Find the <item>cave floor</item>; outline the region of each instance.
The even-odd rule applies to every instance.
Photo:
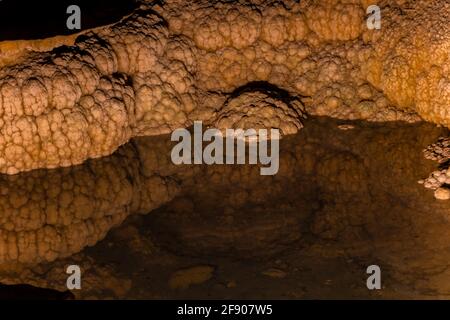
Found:
[[[428,299],[437,297],[424,293],[416,292],[392,279],[384,279],[382,290],[367,290],[364,257],[343,258],[324,255],[323,248],[311,247],[306,250],[300,246],[294,246],[273,259],[255,260],[244,260],[212,257],[206,258],[194,258],[177,255],[159,250],[157,255],[134,252],[130,252],[128,245],[123,242],[124,238],[141,238],[140,232],[134,223],[117,230],[107,239],[93,248],[87,250],[100,264],[111,265],[121,274],[126,275],[133,283],[126,295],[130,299]],[[172,275],[177,271],[196,266],[211,266],[215,269],[210,280],[184,288],[172,288],[169,283]],[[105,292],[104,298],[115,299],[115,292]],[[151,244],[147,244],[151,253],[156,249]],[[97,294],[85,298],[101,298]],[[334,251],[331,245],[327,250]]]

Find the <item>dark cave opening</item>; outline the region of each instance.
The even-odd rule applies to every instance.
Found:
[[[288,103],[297,98],[304,98],[299,96],[293,96],[286,90],[282,88],[267,81],[253,81],[239,87],[234,90],[229,95],[228,100],[235,98],[247,92],[261,92],[269,94],[271,96],[281,100]]]
[[[30,40],[41,39],[59,35],[67,35],[76,33],[81,31],[115,22],[130,13],[135,7],[135,2],[132,0],[113,1],[103,0],[70,0],[52,1],[48,0],[38,1],[26,1],[4,0],[0,2],[0,41],[11,40]],[[78,5],[81,10],[81,30],[69,30],[66,25],[66,21],[70,15],[65,12],[70,5]]]

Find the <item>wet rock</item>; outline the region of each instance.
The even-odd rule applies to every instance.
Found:
[[[201,284],[211,279],[215,270],[214,266],[204,265],[199,265],[201,266],[196,266],[184,269],[179,270],[174,273],[170,276],[169,283],[169,287],[173,289],[186,289],[193,285]]]
[[[271,268],[262,272],[262,276],[263,275],[273,278],[282,279],[286,277],[287,275],[288,274],[284,271],[280,269],[272,268]]]

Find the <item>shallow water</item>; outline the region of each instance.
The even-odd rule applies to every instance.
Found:
[[[280,170],[276,176],[260,176],[258,165],[173,165],[170,161],[170,152],[173,145],[169,136],[136,138],[109,157],[89,161],[79,167],[51,170],[39,170],[14,176],[0,176],[0,187],[14,191],[0,201],[4,209],[11,197],[20,197],[20,192],[31,192],[34,204],[49,201],[49,194],[34,187],[24,191],[23,185],[40,185],[78,181],[81,187],[73,191],[82,193],[88,208],[100,215],[121,216],[119,222],[132,212],[145,214],[130,217],[98,244],[68,258],[45,264],[19,275],[10,272],[2,275],[3,282],[31,283],[64,291],[65,277],[64,266],[75,263],[81,266],[86,285],[74,293],[79,298],[372,298],[434,298],[447,296],[450,288],[450,273],[447,268],[450,255],[449,202],[435,200],[432,193],[417,183],[437,166],[424,158],[421,150],[448,131],[430,124],[380,123],[353,122],[310,117],[298,135],[285,137],[280,144]],[[208,266],[214,271],[198,284],[193,283],[182,289],[173,288],[171,280],[175,272],[193,266]],[[369,291],[366,287],[366,268],[374,263],[382,269],[383,291]],[[114,176],[126,177],[126,183],[119,186],[120,193],[99,193],[99,180],[107,178],[114,184]],[[70,217],[79,209],[68,207],[59,212],[59,218]],[[156,178],[174,187],[161,190],[152,186]],[[5,216],[15,217],[18,209],[3,212],[2,224],[5,228]],[[44,215],[46,205],[40,205]]]

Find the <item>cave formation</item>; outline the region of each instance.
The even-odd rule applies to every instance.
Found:
[[[342,0],[298,1],[252,0],[226,1],[140,0],[119,10],[125,10],[76,33],[53,32],[1,39],[0,49],[0,284],[29,285],[66,292],[66,265],[81,264],[85,289],[72,292],[78,298],[132,298],[225,296],[221,283],[232,277],[225,266],[235,266],[244,291],[235,290],[231,297],[245,297],[245,292],[264,284],[268,298],[291,297],[448,297],[450,283],[449,258],[450,144],[447,139],[450,122],[450,6],[446,0],[415,1],[411,0]],[[261,164],[189,164],[175,165],[171,160],[171,134],[178,129],[192,129],[195,120],[216,129],[280,129],[279,171],[274,175],[259,175]],[[170,278],[165,269],[182,269],[194,264],[202,264],[204,282],[175,289],[163,282],[147,292],[142,279],[148,275],[116,261],[133,261],[156,278]],[[306,290],[295,285],[312,267],[321,270],[323,277],[335,277],[344,260],[349,274],[333,290],[322,290],[323,284],[306,282]],[[366,266],[380,264],[386,277],[386,293],[375,293],[363,288]],[[382,15],[381,29],[367,29],[366,7],[379,5]],[[282,282],[267,284],[263,278],[245,282],[245,272],[261,272]]]

